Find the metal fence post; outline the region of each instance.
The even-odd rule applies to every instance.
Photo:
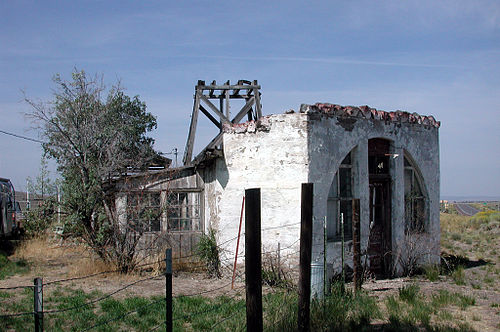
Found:
[[[166,327],[166,332],[173,332],[172,305],[172,248],[167,248],[166,251],[166,256],[165,260],[166,264],[166,270],[165,274],[166,280],[166,323],[165,321]]]
[[[35,328],[35,332],[43,332],[43,285],[42,278],[35,278],[34,281],[34,314]]]

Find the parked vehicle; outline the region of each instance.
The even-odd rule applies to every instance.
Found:
[[[15,204],[15,208],[16,226],[18,230],[21,230],[23,228],[23,224],[26,218],[23,211],[22,210],[19,201],[16,201]]]
[[[0,237],[9,237],[19,232],[19,228],[16,222],[16,210],[15,191],[10,179],[0,178]]]

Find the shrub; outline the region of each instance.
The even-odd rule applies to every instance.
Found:
[[[263,283],[271,287],[287,288],[289,289],[293,288],[293,284],[290,277],[286,272],[277,255],[273,253],[268,252],[263,255],[262,262],[262,279]]]
[[[219,278],[222,276],[221,269],[221,264],[219,256],[219,249],[217,245],[216,237],[216,233],[214,229],[210,229],[207,234],[203,234],[200,238],[199,242],[196,249],[196,254],[205,265],[207,270],[208,275],[211,277]]]
[[[56,202],[53,198],[49,198],[44,201],[38,206],[32,208],[26,212],[26,218],[24,222],[24,228],[26,236],[31,237],[29,238],[38,237],[44,235],[46,231],[50,228],[52,224],[55,220],[55,215],[57,210],[56,206]]]

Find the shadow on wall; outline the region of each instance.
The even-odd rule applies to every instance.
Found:
[[[216,180],[219,182],[223,189],[225,189],[228,183],[229,178],[229,174],[225,158],[220,158],[217,160],[216,173]]]

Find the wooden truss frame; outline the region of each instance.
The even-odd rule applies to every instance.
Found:
[[[262,115],[262,108],[260,98],[259,86],[256,80],[252,82],[244,80],[239,80],[236,85],[230,85],[229,81],[222,85],[217,85],[214,80],[210,85],[205,85],[205,82],[200,80],[195,88],[194,104],[186,147],[184,153],[183,162],[186,166],[195,164],[197,160],[203,157],[208,150],[213,150],[222,143],[222,131],[224,123],[237,124],[247,115],[248,121],[259,119]],[[215,126],[219,127],[219,133],[198,155],[193,161],[192,157],[199,111],[201,111]],[[230,99],[243,99],[247,102],[236,114],[230,121]],[[210,101],[219,99],[219,108]]]

